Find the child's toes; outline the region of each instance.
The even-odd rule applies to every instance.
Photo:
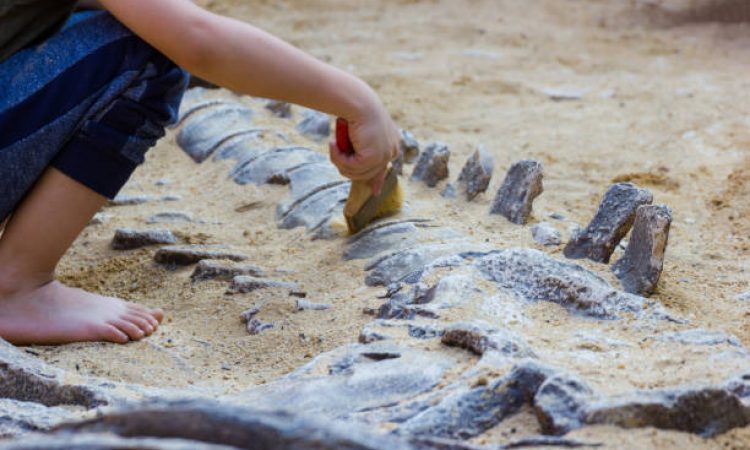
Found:
[[[124,332],[115,326],[111,324],[107,324],[102,331],[102,338],[111,342],[122,344],[127,344],[130,340],[129,336]]]
[[[124,320],[128,321],[134,324],[143,331],[146,336],[148,336],[152,334],[154,330],[154,326],[145,318],[137,315],[129,315],[124,317]]]
[[[133,323],[123,319],[121,320],[113,321],[112,324],[129,336],[130,339],[136,341],[142,339],[145,335],[144,331],[137,326]]]
[[[151,309],[149,310],[149,314],[156,319],[158,323],[161,323],[164,317],[164,314],[163,310],[159,308],[154,308],[156,309]]]

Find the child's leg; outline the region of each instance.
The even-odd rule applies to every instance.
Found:
[[[17,209],[0,241],[0,336],[15,344],[49,344],[79,341],[106,340],[123,343],[150,335],[157,327],[163,316],[161,310],[152,310],[114,298],[109,298],[66,287],[53,280],[56,264],[96,211],[102,206],[106,199],[54,169],[48,169]]]
[[[116,299],[103,297],[66,287],[52,280],[56,264],[105,199],[113,197],[144,158],[144,154],[164,133],[164,126],[173,121],[186,81],[185,73],[105,13],[77,14],[62,31],[38,47],[22,51],[0,64],[0,86],[4,87],[0,104],[0,221],[13,213],[0,240],[0,337],[18,344],[42,344],[94,340],[125,342],[138,339],[152,332],[162,317],[161,311],[148,309]]]

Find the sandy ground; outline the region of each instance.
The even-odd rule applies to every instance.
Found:
[[[328,0],[265,1],[211,0],[200,2],[217,12],[232,15],[272,31],[314,55],[361,76],[378,90],[400,126],[411,130],[422,143],[439,140],[451,145],[453,176],[477,145],[482,144],[494,155],[499,175],[518,159],[533,158],[545,164],[545,192],[535,205],[534,221],[548,220],[549,213],[562,213],[568,220],[554,223],[561,229],[588,222],[604,190],[614,181],[632,181],[653,191],[656,202],[671,206],[674,218],[664,275],[655,298],[699,327],[727,331],[750,347],[750,304],[736,299],[750,287],[750,26],[674,19],[688,2],[517,0],[395,0],[371,2]],[[237,186],[225,178],[230,164],[195,164],[175,146],[172,132],[157,147],[126,188],[126,193],[177,194],[183,200],[107,209],[112,219],[87,229],[63,261],[59,276],[70,284],[166,309],[168,318],[158,333],[144,342],[127,345],[87,344],[28,349],[47,361],[80,373],[157,386],[191,386],[204,390],[239,390],[282,376],[319,353],[356,340],[361,327],[371,319],[361,313],[362,306],[374,306],[378,289],[363,288],[362,263],[340,263],[342,241],[311,242],[302,230],[278,231],[273,222],[275,203],[284,196],[282,188]],[[144,219],[156,211],[188,211],[209,224],[169,226],[187,241],[228,244],[244,252],[276,278],[297,282],[311,300],[334,304],[333,310],[294,313],[294,299],[272,291],[227,297],[225,282],[190,283],[191,269],[169,271],[153,263],[153,249],[117,253],[108,247],[116,227],[145,227]],[[516,227],[486,213],[493,195],[481,196],[472,203],[444,201],[434,191],[410,185],[407,189],[410,207],[498,247],[534,246],[527,228]],[[652,430],[624,431],[607,427],[589,427],[572,435],[608,444],[609,448],[750,448],[750,427],[708,440],[685,434]],[[257,303],[265,304],[260,319],[277,322],[275,330],[249,337],[237,314]],[[521,430],[533,432],[527,412],[513,419]],[[549,90],[582,97],[571,101],[550,100]],[[529,339],[542,341],[547,330],[524,330]],[[606,267],[583,263],[614,282]],[[554,306],[541,306],[540,314],[555,314]],[[494,193],[503,178],[496,175],[490,190]],[[172,183],[156,186],[164,177]],[[661,384],[655,374],[650,385]]]

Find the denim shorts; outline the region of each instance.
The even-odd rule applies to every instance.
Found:
[[[41,44],[22,50],[0,64],[0,222],[11,213],[47,167],[53,167],[105,197],[113,198],[144,158],[145,154],[164,134],[165,127],[175,121],[180,102],[188,81],[187,74],[105,12],[82,12],[73,15],[59,32]]]

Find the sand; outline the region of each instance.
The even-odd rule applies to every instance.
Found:
[[[271,31],[320,58],[359,75],[377,89],[399,125],[412,131],[422,143],[441,140],[451,147],[453,177],[477,145],[483,145],[495,156],[497,173],[488,192],[471,203],[445,201],[433,190],[410,184],[405,187],[410,209],[498,247],[535,246],[528,229],[486,214],[506,168],[519,159],[534,158],[545,165],[545,191],[535,204],[533,222],[548,220],[549,213],[563,214],[567,220],[554,222],[563,232],[574,223],[587,224],[604,190],[614,181],[631,181],[652,190],[656,202],[671,206],[674,216],[664,273],[655,297],[697,327],[726,331],[750,347],[750,302],[738,302],[737,295],[750,290],[750,26],[675,19],[682,2],[518,0],[456,0],[353,2],[334,0],[267,1],[211,0],[199,2],[217,12],[232,15]],[[183,200],[105,209],[113,217],[101,224],[89,226],[63,260],[58,274],[68,284],[166,309],[167,319],[155,336],[130,345],[85,344],[27,349],[50,363],[69,370],[121,381],[168,387],[192,386],[204,392],[236,391],[273,380],[327,350],[354,341],[369,318],[361,313],[363,306],[375,306],[382,289],[364,288],[362,262],[341,263],[342,240],[312,242],[301,229],[278,231],[273,222],[275,207],[286,191],[276,186],[239,186],[227,180],[228,163],[195,164],[177,148],[172,131],[150,153],[147,161],[125,188],[125,193],[181,196]],[[116,227],[145,227],[145,217],[161,211],[187,211],[208,223],[167,226],[189,242],[225,244],[245,253],[275,279],[297,282],[309,300],[333,304],[332,310],[294,313],[294,298],[274,290],[233,296],[226,295],[226,282],[190,282],[191,269],[168,270],[153,263],[154,248],[120,253],[108,248]],[[610,443],[606,448],[750,448],[750,428],[735,430],[710,440],[675,432],[589,427],[570,434],[583,439]],[[272,331],[250,337],[239,319],[239,313],[256,304],[264,305],[258,318],[278,324]],[[676,381],[658,370],[641,373],[631,366],[622,386],[658,387]],[[550,336],[565,336],[577,322],[563,320],[544,330],[526,329],[523,333],[538,347]],[[519,434],[534,432],[528,411],[513,419]],[[559,315],[556,305],[539,304],[532,313],[537,317]],[[604,265],[581,263],[616,284]],[[325,152],[324,142],[314,147]],[[710,364],[703,371],[710,378]]]

